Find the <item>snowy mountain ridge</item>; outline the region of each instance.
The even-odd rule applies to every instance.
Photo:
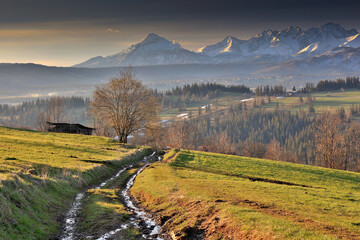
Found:
[[[298,27],[291,26],[280,31],[276,30],[267,30],[260,33],[247,40],[241,40],[232,36],[228,36],[221,41],[212,45],[205,46],[195,51],[188,50],[184,48],[177,41],[170,41],[156,34],[152,33],[148,34],[143,40],[116,54],[104,57],[98,56],[76,65],[73,67],[83,67],[92,68],[103,67],[126,66],[131,65],[136,66],[159,65],[206,63],[214,64],[217,63],[233,63],[257,61],[265,61],[280,62],[293,59],[306,61],[305,59],[321,55],[334,49],[340,47],[345,54],[347,48],[356,48],[360,47],[360,37],[358,31],[354,29],[347,30],[338,24],[332,23],[328,23],[318,28],[311,28],[305,31]]]

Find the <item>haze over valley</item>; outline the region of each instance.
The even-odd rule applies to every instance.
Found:
[[[185,49],[177,41],[170,41],[165,38],[154,33],[148,34],[143,40],[115,54],[104,57],[98,56],[70,67],[53,67],[34,64],[0,64],[0,84],[2,85],[0,102],[16,102],[33,97],[42,97],[56,94],[61,95],[89,95],[92,87],[118,74],[123,67],[134,66],[138,77],[149,87],[165,90],[180,85],[198,82],[214,82],[226,84],[245,84],[251,87],[269,84],[282,84],[288,87],[295,85],[302,86],[307,82],[316,82],[322,79],[332,79],[359,74],[360,54],[360,36],[356,29],[345,29],[340,24],[328,23],[319,27],[315,26],[306,30],[291,26],[281,30],[265,30],[247,40],[242,40],[229,36],[217,43],[205,46],[195,51]]]

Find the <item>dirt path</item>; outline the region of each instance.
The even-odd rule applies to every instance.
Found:
[[[88,190],[78,193],[67,214],[63,222],[63,231],[58,239],[63,240],[92,239],[104,240],[109,239],[121,239],[121,233],[124,232],[129,231],[129,229],[136,229],[142,234],[135,239],[150,239],[163,240],[168,239],[167,235],[163,233],[161,226],[157,224],[152,215],[139,208],[130,195],[129,190],[133,185],[136,178],[150,163],[152,161],[161,159],[160,157],[156,156],[154,151],[152,155],[145,157],[139,162],[141,167],[137,167],[136,173],[131,176],[117,194],[119,196],[118,203],[122,203],[123,206],[127,211],[130,217],[118,222],[112,222],[113,229],[102,229],[101,233],[88,236],[85,235],[78,230],[78,227],[82,220],[81,211],[83,209],[86,198],[86,193]],[[93,189],[104,189],[108,183],[122,176],[128,170],[132,168],[136,168],[135,164],[129,164],[118,171],[115,175],[98,185]]]

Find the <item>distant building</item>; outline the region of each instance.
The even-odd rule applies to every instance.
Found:
[[[95,129],[84,126],[80,124],[61,123],[57,123],[47,122],[49,125],[48,131],[51,132],[68,133],[77,134],[92,135],[92,133]]]

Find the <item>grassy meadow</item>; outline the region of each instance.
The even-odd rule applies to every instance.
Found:
[[[350,106],[354,104],[360,104],[360,90],[356,89],[348,89],[343,92],[339,91],[323,92],[317,92],[309,94],[314,99],[313,104],[314,108],[317,113],[329,110],[330,111],[335,111],[344,106],[346,112],[350,113]],[[227,109],[242,102],[241,100],[254,97],[248,94],[232,93],[223,93],[223,95],[217,98],[195,102],[187,106],[184,110],[180,111],[176,108],[165,109],[160,112],[161,119],[166,120],[172,119],[176,117],[180,114],[187,113],[193,116],[198,116],[198,109],[207,105],[211,104],[211,111],[215,111],[223,109]],[[308,111],[309,105],[306,99],[308,94],[302,94],[303,100],[301,104],[299,99],[300,94],[292,96],[276,97],[271,97],[272,102],[267,103],[268,97],[255,97],[258,102],[260,102],[263,98],[266,104],[256,109],[274,110],[277,109],[277,103],[279,110],[289,110],[293,112],[300,111],[298,110]],[[251,100],[246,102],[248,110],[253,108],[253,100]],[[205,108],[202,109],[202,114],[205,114]]]
[[[177,238],[185,239],[202,234],[207,239],[360,239],[360,174],[351,172],[328,169],[318,167],[237,156],[183,150],[179,151],[172,150],[165,157],[163,162],[156,163],[139,175],[132,190],[132,194],[141,202],[144,207],[158,214],[162,223]]]
[[[91,136],[31,131],[0,127],[0,239],[47,239],[59,233],[62,218],[76,194],[80,190],[99,182],[114,173],[117,168],[125,164],[136,160],[143,156],[148,150],[143,148],[135,149],[129,149],[121,147],[114,141],[106,138]]]

